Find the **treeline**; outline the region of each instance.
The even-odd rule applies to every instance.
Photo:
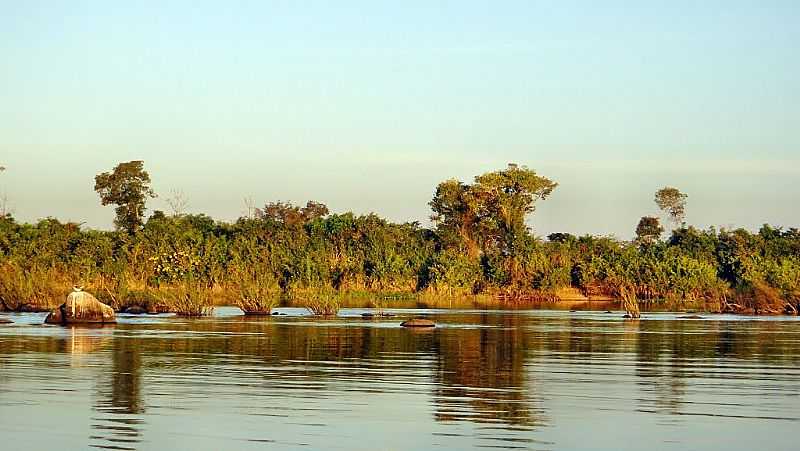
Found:
[[[457,297],[477,295],[500,296],[507,302],[556,299],[568,293],[623,299],[627,311],[636,316],[640,302],[661,303],[672,308],[696,308],[761,313],[796,312],[800,297],[800,231],[763,226],[756,234],[745,230],[699,230],[684,223],[685,194],[671,187],[656,194],[656,202],[676,224],[666,241],[658,218],[649,216],[640,220],[635,241],[557,233],[542,239],[533,235],[524,221],[538,202],[547,198],[558,185],[527,168],[514,165],[479,176],[469,184],[450,179],[438,185],[431,203],[435,228],[425,228],[416,223],[394,224],[375,215],[333,214],[321,203],[309,202],[304,206],[273,202],[230,224],[201,215],[156,211],[145,219],[144,199],[153,195],[141,162],[129,162],[97,177],[96,188],[104,204],[117,205],[117,231],[84,230],[78,225],[47,218],[35,224],[19,224],[9,214],[0,218],[0,303],[8,310],[48,309],[61,300],[72,284],[81,284],[118,310],[134,306],[152,310],[175,310],[201,314],[221,297],[253,313],[267,312],[282,299],[335,304],[340,296],[361,294],[379,300],[391,295]]]

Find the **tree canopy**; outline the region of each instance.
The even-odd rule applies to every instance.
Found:
[[[665,187],[655,192],[655,202],[660,209],[665,212],[676,226],[682,224],[685,219],[685,208],[688,195],[673,187]]]
[[[636,228],[636,239],[639,243],[646,244],[651,244],[659,239],[665,229],[661,225],[657,217],[646,216],[641,218]]]
[[[95,177],[95,191],[99,194],[102,205],[116,205],[116,217],[114,223],[117,229],[133,233],[142,227],[147,197],[155,198],[156,194],[150,187],[151,180],[149,174],[144,170],[143,161],[135,160],[118,164],[112,171],[99,174]]]
[[[515,241],[528,234],[529,230],[525,222],[527,215],[535,211],[536,202],[547,198],[558,184],[524,166],[509,164],[506,169],[486,173],[475,177],[473,184],[466,184],[453,179],[442,182],[437,187],[433,198],[429,204],[433,211],[432,219],[437,223],[437,228],[448,243],[456,243],[467,250],[471,255],[475,255],[479,249],[484,252],[498,250],[508,253],[513,253]]]

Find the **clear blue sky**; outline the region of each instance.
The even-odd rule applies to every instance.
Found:
[[[559,231],[630,236],[640,216],[655,213],[653,191],[671,184],[689,193],[688,221],[699,226],[800,226],[800,1],[553,1],[237,2],[165,1],[141,2],[0,0],[0,164],[9,167],[0,180],[18,219],[32,221],[49,215],[102,228],[110,227],[113,209],[99,206],[92,177],[122,161],[143,159],[162,198],[175,188],[187,193],[191,210],[231,221],[244,210],[242,199],[326,202],[335,211],[375,212],[393,220],[428,220],[428,201],[438,181],[453,177],[469,180],[472,176],[517,161],[561,183],[554,195],[540,206],[531,222],[538,235]],[[155,199],[150,209],[166,209],[164,199]]]

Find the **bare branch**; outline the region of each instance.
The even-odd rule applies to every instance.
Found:
[[[245,211],[243,213],[245,218],[250,219],[254,219],[256,211],[255,202],[251,196],[249,196],[244,198]]]
[[[173,189],[170,191],[171,195],[166,200],[166,201],[170,207],[173,216],[177,217],[186,214],[189,205],[187,195],[181,190],[177,189]]]

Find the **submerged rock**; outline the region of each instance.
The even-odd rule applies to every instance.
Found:
[[[421,318],[415,318],[402,322],[401,325],[403,327],[435,327],[435,323],[433,321]]]
[[[366,312],[361,314],[362,317],[367,318],[392,317],[396,315],[389,313],[380,313]]]
[[[123,313],[139,315],[148,313],[148,310],[140,306],[136,305],[132,305],[124,309]]]
[[[684,315],[677,318],[682,319],[704,319],[704,317],[697,315]]]
[[[33,313],[44,312],[50,310],[46,307],[38,306],[34,304],[26,303],[21,305],[17,308],[17,312],[26,313]]]
[[[50,313],[45,320],[45,324],[59,324],[63,325],[72,324],[87,324],[91,323],[98,324],[115,323],[115,315],[113,309],[109,306],[98,301],[95,297],[88,293],[83,291],[81,287],[75,287],[73,292],[68,295],[66,302]]]
[[[244,315],[247,316],[264,316],[277,315],[280,313],[274,312],[270,310],[243,310]]]

